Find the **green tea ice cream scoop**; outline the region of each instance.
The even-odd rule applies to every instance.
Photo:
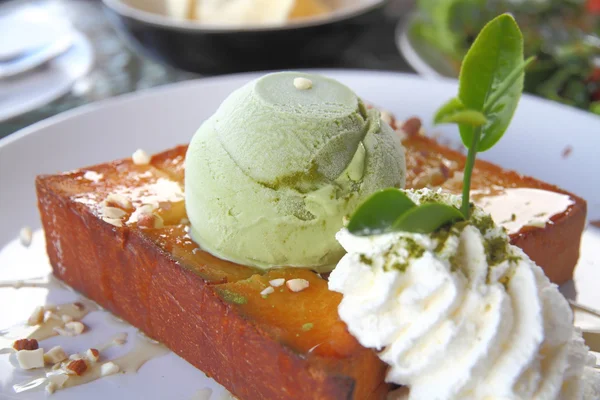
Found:
[[[221,105],[215,114],[203,123],[193,138],[187,152],[185,166],[185,188],[187,213],[192,226],[191,236],[205,250],[221,258],[261,268],[285,267],[306,267],[321,271],[331,270],[344,253],[334,236],[342,226],[343,217],[351,213],[364,199],[377,190],[404,185],[406,168],[403,148],[390,126],[381,120],[379,111],[367,110],[361,100],[348,88],[339,82],[322,76],[295,72],[281,72],[267,75],[251,82],[232,93]]]

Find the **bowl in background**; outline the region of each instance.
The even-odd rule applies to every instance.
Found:
[[[321,0],[333,10],[321,16],[292,20],[283,25],[275,25],[232,27],[213,25],[196,21],[176,19],[165,15],[166,0],[103,0],[110,20],[127,38],[134,48],[157,60],[191,72],[208,73],[226,73],[243,71],[316,66],[339,57],[343,51],[351,45],[356,37],[370,25],[383,19],[383,9],[388,0]]]

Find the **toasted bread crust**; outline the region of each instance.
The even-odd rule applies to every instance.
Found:
[[[353,354],[341,360],[331,359],[310,354],[301,354],[276,341],[237,310],[235,304],[228,303],[218,296],[215,289],[218,285],[210,284],[193,271],[182,267],[172,256],[161,249],[138,229],[120,228],[105,223],[84,206],[56,193],[50,180],[40,177],[36,182],[43,227],[46,233],[48,254],[55,276],[160,342],[226,387],[239,399],[383,399],[389,388],[383,381],[386,368],[370,350],[360,348]]]

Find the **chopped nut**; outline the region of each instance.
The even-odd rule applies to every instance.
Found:
[[[98,360],[100,355],[98,350],[94,348],[92,348],[87,350],[85,356],[88,361],[92,364],[96,363]]]
[[[123,225],[122,221],[119,219],[110,218],[106,217],[102,217],[102,220],[114,226],[118,227],[122,227]]]
[[[20,241],[23,246],[28,247],[31,245],[32,239],[33,234],[31,228],[27,226],[24,226],[26,227],[21,228],[19,235]]]
[[[61,346],[55,346],[45,353],[43,357],[46,364],[56,364],[61,362],[67,359],[67,355],[65,351],[63,350]]]
[[[132,207],[131,201],[127,198],[120,194],[112,193],[107,196],[107,197],[104,202],[105,205],[115,205],[120,207],[124,209],[131,209]]]
[[[57,387],[53,382],[50,382],[46,385],[45,390],[49,395],[50,395],[54,393],[56,391]]]
[[[74,318],[69,315],[65,314],[61,316],[62,321],[65,323],[72,322]]]
[[[309,287],[309,283],[307,280],[303,279],[291,279],[286,282],[286,287],[293,292],[299,292]]]
[[[120,208],[108,206],[104,206],[102,210],[102,215],[107,218],[114,219],[119,219],[125,216],[126,212]]]
[[[260,292],[261,295],[264,296],[265,296],[274,292],[274,288],[270,286]]]
[[[307,90],[312,88],[313,82],[309,79],[302,77],[298,77],[294,79],[293,83],[296,89],[303,90]]]
[[[86,171],[83,176],[84,179],[92,181],[96,183],[103,178],[103,174],[95,172],[96,171]]]
[[[35,350],[39,348],[38,340],[34,339],[30,339],[24,338],[26,339],[22,339],[16,340],[13,344],[13,348],[18,351],[23,350]]]
[[[30,316],[27,321],[27,324],[31,326],[37,325],[43,322],[44,316],[44,308],[40,306],[39,306],[34,309],[34,310]]]
[[[83,359],[79,359],[77,360],[73,360],[69,362],[65,368],[65,371],[69,374],[73,375],[77,375],[79,376],[83,374],[87,369],[88,368],[86,363]]]
[[[57,388],[62,388],[64,384],[69,378],[70,377],[66,374],[61,372],[59,373],[47,373],[46,377],[50,383],[54,384]]]
[[[144,150],[140,149],[138,149],[133,153],[132,158],[133,163],[137,165],[145,165],[149,164],[151,160],[151,156],[148,155]]]
[[[77,310],[81,311],[85,309],[85,307],[83,303],[79,302],[75,302],[72,304]]]
[[[138,226],[144,228],[160,228],[164,227],[164,222],[163,218],[156,214],[152,213],[153,214],[141,214],[138,219]]]
[[[43,351],[42,347],[34,350],[23,350],[17,351],[16,356],[18,362],[21,368],[25,369],[29,369],[40,368],[44,366]]]
[[[69,322],[65,324],[64,329],[63,328],[55,327],[54,330],[56,332],[60,335],[63,336],[75,336],[80,334],[84,332],[85,327],[82,322],[76,321],[72,321],[74,322]]]
[[[106,376],[112,375],[118,373],[120,369],[118,365],[112,362],[107,362],[103,364],[102,364],[100,368],[101,376],[105,377]]]
[[[68,357],[70,361],[71,360],[79,360],[83,359],[83,356],[77,353],[73,353],[75,354],[72,354]]]
[[[380,112],[380,116],[381,120],[382,120],[388,124],[391,125],[393,121],[393,117],[392,116],[388,111],[382,110]]]
[[[78,321],[73,321],[65,324],[65,328],[77,334],[77,335],[82,333],[83,332],[85,328],[84,324]]]
[[[51,319],[55,319],[60,320],[60,317],[55,314],[54,313],[54,312],[50,310],[47,310],[44,312],[43,321],[46,322]]]
[[[283,278],[277,278],[279,279],[274,279],[269,281],[269,284],[274,287],[278,287],[282,286],[285,282],[285,279]]]

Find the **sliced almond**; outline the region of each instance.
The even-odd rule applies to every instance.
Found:
[[[278,287],[282,286],[285,282],[285,279],[283,278],[278,278],[269,281],[269,284],[274,287]]]
[[[286,282],[286,285],[290,291],[295,292],[299,292],[304,290],[309,287],[309,283],[307,280],[303,279],[291,279]]]

